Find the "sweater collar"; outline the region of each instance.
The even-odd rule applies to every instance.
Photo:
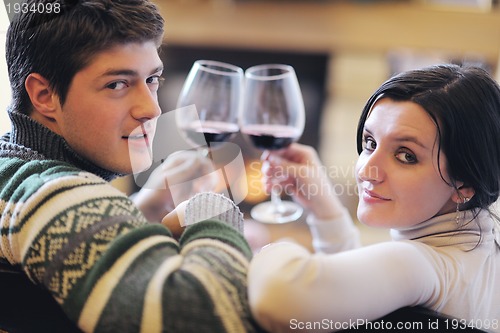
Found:
[[[457,213],[455,212],[434,217],[428,220],[413,226],[406,228],[391,229],[391,235],[393,240],[416,240],[432,246],[438,246],[458,245],[467,250],[474,248],[481,241],[482,243],[495,241],[498,236],[498,229],[494,217],[486,210],[481,210],[476,217],[473,210],[458,212],[458,224],[457,221]]]
[[[83,170],[97,175],[108,181],[109,181],[120,175],[98,166],[81,156],[70,147],[64,138],[49,129],[26,115],[13,111],[9,111],[9,115],[12,123],[12,131],[4,137],[4,140],[8,138],[9,144],[7,148],[9,155],[22,158],[39,159],[47,159],[63,161],[75,166]]]

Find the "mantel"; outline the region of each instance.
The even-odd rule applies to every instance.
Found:
[[[319,52],[366,51],[383,52],[396,48],[409,48],[419,50],[430,50],[448,52],[455,56],[476,55],[497,63],[500,50],[500,12],[497,8],[489,12],[457,11],[448,11],[432,9],[419,3],[395,2],[368,3],[364,2],[325,1],[319,2],[297,1],[243,1],[239,2],[198,0],[187,1],[173,0],[156,0],[166,20],[166,43],[199,46],[273,49],[303,52]]]

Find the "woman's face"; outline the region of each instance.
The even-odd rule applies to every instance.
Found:
[[[409,101],[397,102],[385,97],[376,102],[365,123],[363,134],[363,150],[356,165],[356,178],[359,192],[358,219],[367,225],[394,228],[412,226],[435,216],[454,211],[457,207],[451,196],[457,191],[448,184],[448,176],[446,170],[446,157],[441,153],[438,157],[437,126],[420,105]],[[437,169],[441,166],[441,172]]]

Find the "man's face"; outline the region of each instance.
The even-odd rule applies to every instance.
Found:
[[[58,132],[77,153],[101,167],[119,173],[130,173],[134,170],[145,169],[151,164],[151,147],[157,118],[160,114],[157,95],[163,66],[158,54],[156,46],[153,42],[120,44],[98,54],[89,65],[75,75],[68,91],[66,102],[58,109],[57,122]]]

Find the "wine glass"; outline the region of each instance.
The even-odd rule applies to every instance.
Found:
[[[242,68],[223,62],[208,60],[196,60],[193,65],[185,81],[178,98],[175,116],[177,128],[188,144],[195,149],[187,153],[183,151],[182,157],[197,158],[204,167],[190,182],[183,181],[180,185],[174,184],[173,189],[178,187],[182,190],[175,192],[184,193],[183,197],[179,196],[178,201],[200,192],[214,191],[222,177],[226,185],[230,183],[224,170],[217,172],[212,150],[219,148],[239,131],[238,118],[242,103],[242,94],[244,73]],[[230,197],[230,189],[226,188]]]
[[[176,112],[176,122],[178,127],[184,135],[186,140],[194,147],[217,147],[217,143],[227,141],[239,131],[237,118],[240,112],[242,99],[243,71],[240,67],[218,61],[204,60],[198,60],[193,65],[185,81],[177,103],[177,108],[187,107],[193,104],[197,112]]]
[[[255,147],[264,150],[277,150],[285,147],[299,139],[302,134],[305,123],[305,115],[303,99],[297,77],[292,66],[280,64],[267,64],[251,67],[245,71],[245,81],[244,104],[240,121],[241,132],[250,140]],[[271,192],[271,200],[257,205],[251,210],[251,215],[255,220],[267,223],[285,223],[297,220],[302,214],[303,208],[294,202],[281,200],[278,184],[279,179],[273,179],[273,184]]]

